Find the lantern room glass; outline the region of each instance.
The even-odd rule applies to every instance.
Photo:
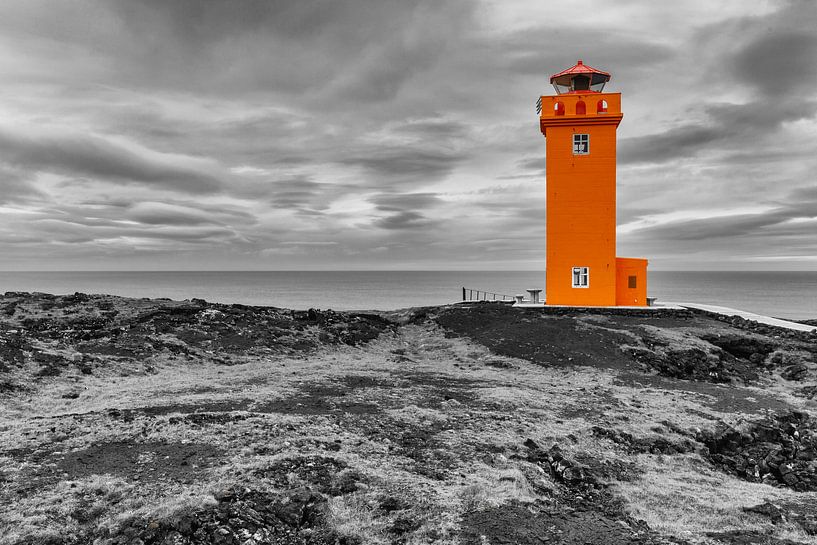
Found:
[[[592,92],[600,93],[609,79],[608,75],[596,73],[590,74],[581,74],[565,75],[554,79],[552,83],[558,95],[571,93]]]

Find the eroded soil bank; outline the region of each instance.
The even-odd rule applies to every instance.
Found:
[[[503,543],[817,543],[817,441],[815,412],[817,337],[686,311],[643,312],[522,310],[491,304],[426,308],[382,313],[295,312],[283,309],[99,296],[6,293],[0,307],[0,544],[227,543],[234,544]]]

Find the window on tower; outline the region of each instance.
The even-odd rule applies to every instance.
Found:
[[[584,155],[589,154],[589,134],[573,134],[573,155]]]
[[[589,267],[572,267],[572,288],[589,288]]]

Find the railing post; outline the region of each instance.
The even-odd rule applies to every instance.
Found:
[[[466,301],[466,288],[464,287],[462,287],[462,300],[465,301]]]

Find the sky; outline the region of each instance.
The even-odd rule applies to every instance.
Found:
[[[817,4],[812,0],[547,1],[535,0],[223,0],[2,0],[0,11],[0,270],[305,270],[309,269],[534,270],[545,268],[545,145],[534,106],[538,96],[554,94],[548,77],[580,60],[613,75],[605,91],[622,93],[623,121],[618,130],[618,255],[649,258],[651,270],[817,270]]]

